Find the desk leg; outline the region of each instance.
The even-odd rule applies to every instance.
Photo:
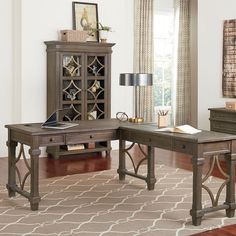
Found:
[[[14,197],[16,192],[12,189],[16,186],[16,150],[17,142],[12,141],[9,139],[8,143],[7,141],[8,151],[8,184],[6,186],[8,190],[8,193],[9,197]]]
[[[39,190],[39,183],[38,179],[39,175],[39,156],[41,152],[39,148],[32,149],[32,147],[29,151],[30,156],[31,160],[31,182],[30,191],[30,195],[29,199],[31,207],[31,210],[38,210],[38,206],[40,201]]]
[[[154,156],[154,148],[149,146],[148,147],[148,164],[147,168],[148,168],[147,178],[146,182],[147,181],[148,190],[153,190],[155,186],[156,181],[155,174],[155,166],[154,159],[155,161]]]
[[[235,184],[234,180],[235,176],[235,166],[236,154],[232,154],[230,155],[226,155],[225,160],[226,160],[227,172],[228,176],[229,174],[229,181],[226,186],[226,200],[225,205],[226,203],[229,207],[230,208],[226,209],[226,213],[227,217],[234,217],[235,211],[235,206],[236,208],[235,201]]]
[[[201,221],[204,214],[202,211],[202,168],[204,163],[204,159],[197,156],[193,156],[192,158],[193,172],[193,188],[192,186],[193,192],[192,208],[190,212],[190,213],[192,217],[192,221],[193,225],[197,226],[201,224]]]
[[[119,167],[117,171],[119,175],[119,179],[121,180],[125,180],[126,165],[125,160],[125,141],[123,140],[119,140]]]

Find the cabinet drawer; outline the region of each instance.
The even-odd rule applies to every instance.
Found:
[[[229,121],[234,122],[235,124],[236,112],[236,111],[232,110],[233,111],[228,110],[226,111],[222,110],[224,111],[211,111],[210,114],[210,119],[214,120]]]
[[[193,145],[194,144],[190,143],[184,141],[178,140],[174,140],[173,143],[173,151],[181,152],[185,153],[189,153],[189,154],[193,153]]]
[[[236,134],[236,123],[229,122],[223,121],[211,121],[211,131],[221,132],[225,133]]]
[[[105,131],[103,132],[93,132],[78,134],[70,134],[66,135],[66,144],[87,143],[88,142],[94,141],[108,141],[116,139],[117,133],[116,131]]]
[[[59,144],[58,145],[64,144],[64,135],[50,135],[48,136],[44,136],[39,138],[40,143],[43,147],[45,145],[48,146]]]

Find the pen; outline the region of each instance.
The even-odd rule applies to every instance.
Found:
[[[158,113],[158,115],[162,116],[166,116],[167,115],[169,111],[167,110],[159,110]]]

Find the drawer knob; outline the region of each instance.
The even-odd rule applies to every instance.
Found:
[[[185,149],[186,147],[185,143],[184,145],[183,143],[182,148]]]
[[[54,138],[50,138],[49,140],[50,142],[54,141]]]
[[[92,135],[90,135],[90,139],[91,139],[95,136]]]

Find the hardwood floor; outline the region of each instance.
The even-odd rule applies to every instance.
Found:
[[[111,153],[111,157],[106,157],[105,154],[89,154],[78,157],[76,156],[71,156],[63,157],[58,160],[54,160],[53,158],[40,158],[39,163],[39,178],[47,178],[59,176],[97,171],[110,169],[112,168],[117,169],[118,165],[118,161],[119,157],[118,150],[113,150]],[[158,164],[164,164],[171,167],[180,168],[188,170],[191,170],[191,158],[189,155],[180,153],[172,152],[160,149],[155,149],[156,162]],[[196,236],[231,236],[236,235],[236,225],[230,225],[223,228],[201,233],[193,235]],[[8,163],[7,158],[0,158],[0,164],[1,168],[0,177],[0,184],[6,184],[7,180],[8,171],[7,170]],[[139,149],[135,148],[133,152],[135,159],[136,164],[140,159],[141,157]],[[221,175],[218,169],[214,169],[213,174],[214,176],[221,177]],[[24,172],[25,165],[23,161],[18,162],[19,166]],[[204,173],[208,170],[210,162],[206,162],[204,169]],[[127,167],[131,167],[131,162],[127,161]],[[221,163],[224,170],[224,164],[222,161]]]

